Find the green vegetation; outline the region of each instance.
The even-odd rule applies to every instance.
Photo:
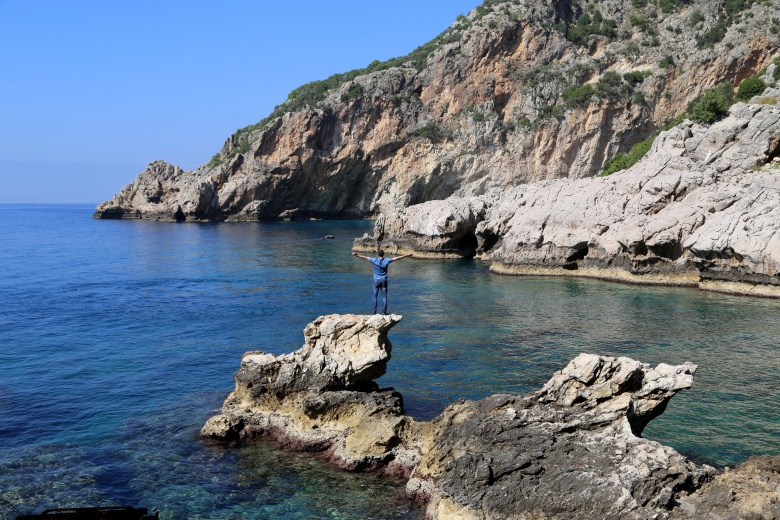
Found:
[[[220,153],[216,153],[210,160],[207,164],[206,166],[209,168],[214,168],[220,164],[222,163],[222,158]]]
[[[698,48],[712,47],[724,38],[728,28],[725,16],[720,16],[717,23],[708,31],[697,37],[697,44]]]
[[[621,48],[618,52],[623,55],[631,59],[635,59],[639,57],[641,53],[641,49],[636,43],[632,42],[628,42],[626,45]]]
[[[646,32],[649,34],[656,34],[656,31],[649,19],[643,16],[631,14],[629,19],[631,24],[635,27],[642,31]]]
[[[599,79],[595,87],[596,95],[601,98],[616,99],[623,97],[631,91],[631,85],[625,83],[621,75],[614,71],[608,71]]]
[[[725,82],[707,91],[689,104],[687,112],[687,117],[698,123],[712,123],[726,116],[734,100],[733,89],[730,83]]]
[[[742,81],[739,86],[736,97],[740,101],[747,102],[753,97],[761,94],[767,86],[762,80],[757,77],[749,77]]]
[[[341,96],[341,101],[345,102],[362,97],[364,89],[359,83],[353,83],[350,87],[346,93]]]
[[[623,74],[623,78],[624,80],[633,87],[642,83],[644,79],[652,75],[652,71],[634,71]]]
[[[675,64],[673,57],[669,55],[663,57],[658,63],[659,68],[663,69],[672,68],[676,65]]]
[[[659,132],[656,132],[648,139],[639,143],[635,144],[627,154],[619,153],[607,161],[601,174],[602,176],[606,176],[621,170],[627,169],[637,163],[650,149]]]
[[[690,27],[694,27],[705,21],[705,17],[701,10],[695,9],[689,16],[686,23]]]
[[[724,0],[720,8],[720,12],[717,23],[708,31],[697,37],[697,45],[699,48],[712,47],[717,43],[723,40],[729,27],[736,22],[738,22],[742,12],[750,8],[750,7],[759,0]]]
[[[775,68],[773,73],[773,77],[775,81],[776,81],[780,80],[780,57],[776,57],[773,61]]]
[[[585,84],[580,86],[571,86],[564,90],[562,94],[563,100],[567,108],[572,108],[584,106],[590,103],[591,99],[595,94],[595,90],[591,84]]]
[[[236,155],[240,154],[244,154],[249,151],[250,145],[249,139],[245,138],[241,140],[240,144],[232,149],[227,155],[223,157],[220,153],[215,154],[209,161],[206,166],[210,168],[214,168],[218,166],[224,162],[233,159]]]
[[[661,129],[653,134],[650,138],[634,145],[628,153],[618,153],[607,161],[601,174],[605,176],[630,167],[637,163],[649,150],[660,131],[668,130],[687,119],[703,124],[709,124],[725,117],[734,101],[734,95],[732,85],[725,82],[705,92],[689,104],[686,112],[663,125]]]
[[[657,4],[661,11],[667,14],[680,10],[683,7],[688,5],[692,3],[692,0],[658,0]]]
[[[434,143],[443,139],[448,139],[452,137],[452,132],[441,128],[438,125],[435,121],[430,121],[424,126],[411,133],[411,137],[419,137],[428,139],[430,142]]]
[[[587,45],[591,35],[601,35],[610,38],[614,38],[617,34],[617,21],[604,18],[600,11],[596,10],[591,18],[590,14],[585,13],[580,16],[574,25],[562,20],[555,24],[554,28],[563,33],[569,41],[579,45]]]
[[[635,87],[642,83],[644,79],[652,74],[650,71],[634,71],[626,73],[622,76],[614,71],[608,71],[600,77],[595,86],[587,83],[579,86],[570,86],[563,91],[562,96],[564,104],[567,108],[583,107],[590,103],[594,96],[603,99],[631,99],[636,102],[644,102],[644,95],[640,92],[634,92]]]

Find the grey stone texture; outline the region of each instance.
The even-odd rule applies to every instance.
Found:
[[[255,351],[245,354],[235,378],[236,388],[225,401],[221,414],[210,419],[202,429],[203,437],[220,440],[244,439],[257,435],[270,435],[292,449],[324,452],[331,463],[352,471],[380,470],[407,477],[407,496],[426,504],[427,519],[557,519],[774,518],[780,496],[780,457],[760,457],[726,473],[693,463],[673,449],[640,437],[647,423],[664,411],[670,399],[679,391],[691,387],[696,366],[690,363],[652,366],[627,358],[580,354],[536,392],[525,396],[497,394],[478,401],[459,400],[430,422],[418,422],[404,414],[401,396],[391,389],[379,389],[374,379],[384,374],[391,352],[386,332],[401,320],[400,316],[331,315],[318,318],[305,329],[306,344],[296,352],[278,356]]]

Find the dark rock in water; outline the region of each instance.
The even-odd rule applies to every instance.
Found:
[[[418,422],[404,414],[401,396],[391,389],[380,389],[374,380],[384,374],[391,350],[386,332],[401,320],[401,316],[330,315],[319,318],[305,328],[306,344],[296,352],[280,356],[255,352],[246,353],[235,376],[236,388],[226,400],[221,415],[211,418],[201,430],[204,437],[231,439],[271,434],[289,448],[325,452],[329,461],[348,470],[380,470],[408,476],[407,495],[427,504],[427,518],[619,519],[682,518],[777,518],[780,499],[780,457],[754,458],[735,470],[718,475],[712,467],[696,465],[673,449],[640,437],[647,423],[664,411],[669,400],[679,391],[692,386],[695,364],[650,366],[631,359],[581,354],[556,374],[537,392],[524,396],[498,394],[476,402],[462,400],[450,406],[432,422]]]
[[[696,365],[651,367],[628,358],[614,358],[581,354],[553,377],[539,392],[523,397],[495,395],[477,402],[463,402],[450,406],[433,423],[435,432],[430,446],[412,475],[408,487],[412,492],[429,496],[428,515],[442,519],[458,514],[466,518],[651,518],[672,508],[675,497],[698,487],[715,472],[712,468],[697,466],[672,449],[637,436],[651,418],[659,414],[677,391],[691,386]]]

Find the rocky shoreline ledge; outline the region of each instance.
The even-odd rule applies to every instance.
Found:
[[[496,196],[470,197],[431,201],[381,215],[375,224],[374,235],[355,239],[354,250],[374,250],[379,243],[387,252],[413,252],[420,257],[478,257],[489,262],[495,273],[594,277],[632,283],[693,286],[708,290],[780,298],[780,221],[777,217],[780,200],[780,107],[737,103],[724,120],[707,127],[687,121],[659,135],[647,155],[633,167],[606,177],[550,181],[518,186]]]
[[[387,332],[401,320],[401,316],[326,315],[305,327],[305,345],[293,353],[277,356],[256,351],[245,353],[235,377],[236,387],[226,400],[221,414],[209,419],[201,432],[204,437],[221,440],[244,439],[268,434],[292,449],[325,452],[330,462],[352,471],[381,470],[408,477],[407,495],[427,505],[425,517],[475,519],[502,518],[544,519],[601,518],[773,518],[780,515],[780,457],[755,457],[736,469],[722,473],[709,466],[695,464],[671,448],[641,437],[643,428],[662,413],[675,393],[692,385],[695,364],[651,366],[631,359],[581,354],[551,378],[539,391],[523,396],[499,394],[474,402],[461,400],[449,406],[431,422],[419,422],[404,414],[402,396],[392,389],[380,389],[375,380],[385,373],[392,349]]]

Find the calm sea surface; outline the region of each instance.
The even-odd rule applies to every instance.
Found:
[[[303,327],[319,315],[334,313],[364,313],[370,310],[370,264],[350,257],[351,239],[371,230],[371,222],[353,221],[208,225],[92,220],[92,206],[0,205],[0,494],[23,513],[54,507],[126,504],[160,510],[164,519],[322,518],[359,519],[421,518],[421,511],[402,499],[402,481],[342,472],[325,465],[317,456],[281,451],[269,440],[231,448],[207,444],[198,439],[198,430],[233,388],[232,376],[244,351],[256,349],[279,354],[301,347]],[[738,464],[752,454],[780,454],[780,302],[712,294],[686,289],[639,287],[581,279],[502,277],[489,274],[486,265],[475,261],[427,261],[407,259],[390,267],[390,311],[405,317],[390,333],[394,357],[380,383],[402,392],[409,415],[428,420],[458,398],[478,399],[497,392],[523,393],[535,390],[579,352],[628,356],[652,364],[690,361],[699,365],[693,388],[674,397],[665,413],[647,428],[644,436],[672,446],[697,461],[720,466]]]

